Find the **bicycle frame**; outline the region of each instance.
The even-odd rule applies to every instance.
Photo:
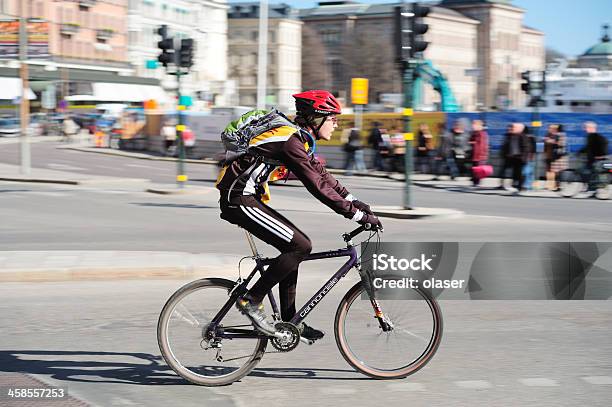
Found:
[[[267,338],[267,336],[253,329],[229,328],[223,328],[220,323],[227,313],[235,303],[238,297],[246,292],[248,284],[258,271],[263,274],[266,267],[270,265],[274,259],[259,257],[255,244],[251,235],[247,233],[247,239],[254,254],[254,258],[256,265],[245,280],[239,281],[232,291],[228,300],[221,309],[208,326],[204,336],[209,339],[213,337],[226,339],[245,338]],[[353,267],[358,265],[357,252],[355,248],[350,241],[347,244],[347,248],[343,249],[312,253],[305,258],[304,261],[318,260],[339,257],[350,257],[338,270],[299,310],[290,322],[295,325],[299,324],[319,303],[331,290],[348,272]],[[271,290],[268,295],[274,314],[279,314],[278,306]],[[220,332],[216,332],[218,328],[222,328]]]

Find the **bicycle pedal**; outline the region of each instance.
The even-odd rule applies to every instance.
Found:
[[[308,339],[303,337],[300,337],[300,341],[304,343],[309,345],[313,345],[315,342],[315,340]]]

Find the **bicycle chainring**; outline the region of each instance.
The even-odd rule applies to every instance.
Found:
[[[287,339],[283,340],[275,337],[271,337],[270,340],[271,343],[274,348],[281,352],[287,352],[291,351],[296,348],[300,341],[300,333],[298,329],[294,324],[287,322],[279,322],[275,324],[276,331],[282,334],[286,334]]]

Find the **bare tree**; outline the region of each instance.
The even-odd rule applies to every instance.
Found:
[[[326,49],[318,33],[312,28],[305,24],[302,28],[302,89],[322,89],[329,86],[330,74],[326,59]]]
[[[361,77],[369,79],[369,98],[371,103],[376,103],[379,93],[401,93],[401,79],[395,64],[391,39],[385,41],[385,36],[381,34],[380,26],[375,23],[369,23],[357,24],[351,36],[346,38],[343,51],[344,59],[349,80],[353,77]],[[350,88],[350,82],[346,85]]]

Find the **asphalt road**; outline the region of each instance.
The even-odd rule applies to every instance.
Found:
[[[610,217],[612,201],[602,201],[587,199],[563,199],[489,195],[415,187],[413,191],[413,205],[421,207],[435,207],[459,209],[476,216],[490,216],[529,219],[536,221],[555,221],[612,225]],[[176,172],[176,164],[171,162],[145,160],[60,149],[61,143],[53,142],[32,143],[32,162],[35,167],[75,172],[86,174],[150,179],[156,183],[174,184]],[[403,183],[387,179],[339,176],[338,178],[359,198],[373,205],[401,205],[403,201]],[[193,185],[212,186],[216,175],[216,167],[211,165],[187,164],[187,172]],[[19,144],[6,144],[0,146],[0,163],[19,164]],[[274,188],[273,193],[280,196],[292,196],[308,199],[308,193],[302,188],[284,185]]]
[[[207,388],[187,384],[166,367],[157,348],[155,330],[158,313],[168,296],[181,285],[182,281],[140,281],[4,284],[0,288],[2,318],[0,322],[0,371],[13,374],[29,374],[51,385],[68,388],[69,393],[92,405],[142,405],[221,406],[284,405],[309,406],[313,404],[365,406],[369,405],[462,406],[573,406],[577,405],[608,406],[612,382],[612,372],[608,363],[612,358],[612,302],[554,302],[442,301],[445,323],[444,339],[437,354],[426,367],[407,379],[396,381],[373,381],[352,370],[338,353],[332,333],[333,314],[341,296],[353,282],[347,280],[340,283],[309,317],[309,322],[329,333],[322,341],[312,346],[301,344],[293,352],[285,354],[267,354],[251,375],[230,386],[218,388]],[[303,272],[300,281],[300,303],[323,282],[324,272]]]
[[[349,274],[309,317],[309,323],[328,332],[324,340],[310,347],[302,344],[289,354],[267,354],[251,375],[230,387],[206,388],[187,384],[166,367],[157,348],[155,333],[157,316],[166,299],[184,281],[112,281],[48,283],[3,283],[0,288],[0,385],[29,375],[48,385],[67,387],[71,395],[90,405],[175,405],[186,406],[321,405],[512,406],[608,406],[612,383],[612,301],[441,301],[445,324],[443,343],[433,360],[415,375],[400,381],[374,381],[354,372],[340,356],[333,338],[332,321],[338,301],[356,278]],[[239,229],[219,219],[216,190],[199,195],[163,196],[142,192],[142,185],[120,182],[87,187],[0,182],[0,250],[155,250],[244,255],[249,249]],[[462,208],[468,215],[459,219],[403,220],[385,219],[384,241],[609,241],[612,236],[609,202],[490,196],[415,187],[417,206]],[[175,164],[57,150],[52,143],[33,144],[33,163],[46,168],[103,175],[149,178],[157,182],[173,182]],[[338,216],[308,196],[304,188],[286,185],[273,188],[273,206],[290,218],[312,238],[315,251],[340,247],[340,234],[355,227],[354,223]],[[375,205],[400,204],[402,196],[401,183],[382,179],[340,177],[355,195]],[[301,268],[298,303],[319,287],[338,265],[332,261]],[[211,187],[213,166],[189,166],[193,182]],[[1,145],[0,160],[16,164],[16,145]],[[264,255],[275,253],[261,243]]]

